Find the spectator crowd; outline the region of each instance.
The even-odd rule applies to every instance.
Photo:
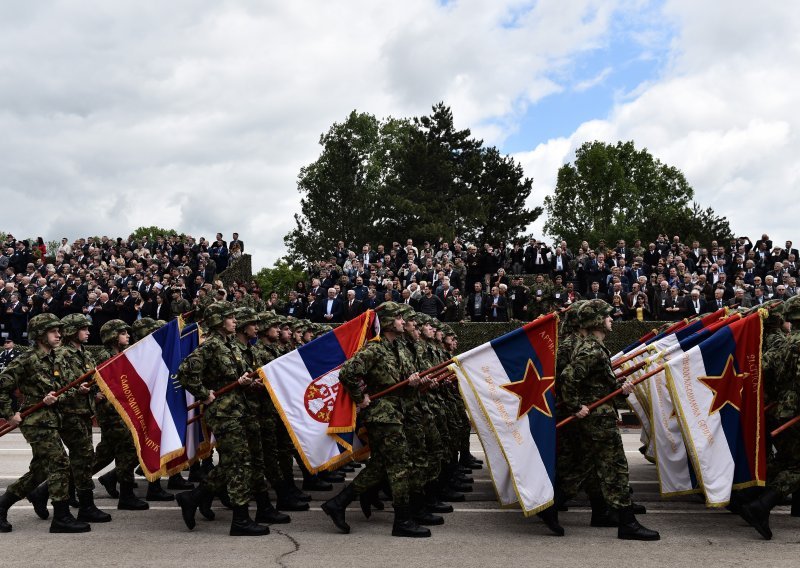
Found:
[[[48,251],[42,237],[35,241],[18,240],[11,234],[5,235],[0,256],[0,325],[5,344],[24,344],[28,319],[40,313],[52,313],[59,317],[72,313],[83,313],[92,319],[90,343],[100,344],[99,328],[109,320],[118,318],[130,324],[142,317],[168,321],[202,303],[205,299],[223,299],[231,295],[241,297],[248,292],[236,285],[226,289],[215,276],[242,255],[244,245],[235,232],[228,243],[219,232],[213,242],[188,236],[160,236],[153,240],[146,238],[80,238],[72,242],[63,237],[56,251]],[[250,285],[250,292],[260,293]]]
[[[409,238],[404,245],[394,241],[391,246],[365,244],[353,251],[340,241],[330,256],[311,265],[306,282],[300,280],[285,300],[272,293],[269,304],[282,313],[321,322],[344,322],[388,300],[409,304],[416,310],[445,321],[488,321],[529,320],[582,299],[601,298],[613,306],[615,320],[676,320],[734,305],[749,307],[777,298],[785,299],[797,293],[798,252],[790,240],[776,247],[766,233],[754,243],[746,236],[723,243],[682,243],[679,236],[660,235],[645,246],[639,239],[630,245],[621,239],[609,245],[601,239],[593,248],[585,241],[573,248],[564,240],[552,246],[536,239],[500,247],[440,241],[434,245],[426,241],[419,247]]]
[[[256,282],[223,284],[216,276],[243,253],[244,245],[236,232],[228,243],[219,232],[213,242],[188,236],[160,236],[156,238],[80,238],[71,243],[64,237],[55,252],[49,251],[41,238],[31,242],[6,235],[0,256],[0,325],[5,347],[24,344],[28,318],[47,311],[61,317],[70,313],[86,313],[93,321],[91,343],[99,343],[99,328],[110,319],[119,318],[130,324],[143,316],[167,321],[198,306],[222,299],[319,323],[341,323],[388,300],[408,304],[418,311],[447,322],[529,320],[582,299],[602,298],[614,307],[614,319],[676,320],[734,305],[749,307],[775,298],[784,299],[797,294],[798,252],[790,240],[776,247],[766,233],[754,243],[746,236],[723,243],[683,243],[678,236],[660,235],[645,246],[638,239],[630,246],[622,239],[610,245],[601,240],[593,248],[586,240],[574,248],[564,241],[551,245],[534,239],[498,247],[442,241],[416,246],[412,240],[373,247],[368,243],[354,249],[340,241],[327,259],[316,261],[285,297],[272,290],[264,300]]]

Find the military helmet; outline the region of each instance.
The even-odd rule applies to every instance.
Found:
[[[783,305],[783,319],[787,321],[793,322],[800,319],[800,296],[796,295],[786,300]]]
[[[406,308],[411,309],[411,308],[401,304],[392,301],[388,301],[380,305],[380,309],[378,312],[379,322],[382,328],[385,327],[389,327],[393,325],[396,318],[405,315]]]
[[[588,300],[580,309],[577,315],[577,324],[579,328],[588,329],[602,327],[604,322],[605,318],[613,313],[613,309],[609,303],[599,299]]]
[[[224,319],[235,315],[235,307],[232,303],[222,300],[213,303],[207,307],[204,313],[204,321],[210,330],[222,325]]]
[[[571,307],[563,312],[560,333],[564,335],[570,334],[576,332],[579,326],[578,317],[581,308],[588,300],[580,300],[574,303],[573,303]]]
[[[279,322],[279,319],[276,313],[272,311],[265,312],[258,313],[258,318],[260,326],[259,327],[261,331],[266,331],[270,327],[277,326]]]
[[[62,328],[62,332],[65,337],[69,337],[77,334],[80,329],[87,327],[91,327],[92,322],[85,314],[71,313],[66,316],[61,320]]]
[[[237,330],[241,329],[250,324],[259,323],[259,318],[258,314],[254,309],[244,306],[236,307],[234,313],[237,323]]]
[[[134,322],[131,326],[131,330],[134,340],[140,340],[142,339],[151,333],[156,329],[156,322],[152,318],[144,317]]]
[[[444,336],[457,336],[457,335],[451,326],[445,323],[442,324],[442,325]]]
[[[27,331],[29,341],[36,341],[41,336],[51,329],[62,327],[62,324],[58,317],[50,313],[43,313],[33,317],[30,321],[29,320]]]
[[[767,314],[764,318],[763,323],[765,330],[780,328],[784,322],[783,312],[785,307],[784,302],[778,300],[772,304],[767,312]]]
[[[100,330],[101,341],[105,344],[114,343],[116,342],[120,333],[127,331],[130,333],[131,329],[127,323],[119,319],[112,319],[103,325]]]

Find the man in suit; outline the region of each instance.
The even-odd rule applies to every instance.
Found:
[[[449,322],[459,322],[464,320],[466,316],[465,305],[465,301],[461,296],[459,288],[454,288],[451,294],[447,298],[443,320]]]
[[[244,250],[244,246],[243,242],[239,239],[239,234],[235,232],[232,235],[232,239],[228,245],[228,251],[232,248],[235,243],[239,246],[239,249],[243,254]]]
[[[707,304],[705,298],[702,297],[699,289],[695,288],[691,291],[687,307],[688,314],[690,317],[703,314],[708,312]]]
[[[343,310],[342,303],[337,297],[337,292],[335,288],[329,288],[327,297],[322,304],[322,319],[324,323],[341,323]]]
[[[306,316],[309,320],[315,323],[321,323],[323,322],[321,310],[321,301],[313,292],[309,292],[307,297]]]
[[[306,313],[306,309],[304,303],[298,296],[296,291],[293,290],[289,292],[289,299],[284,308],[285,315],[301,319],[305,317]]]
[[[342,318],[344,322],[349,321],[359,316],[362,312],[362,303],[355,298],[355,291],[351,289],[347,291],[347,298],[343,306],[342,313]]]
[[[470,321],[486,321],[488,315],[486,307],[487,307],[488,297],[482,290],[482,284],[479,282],[475,282],[473,292],[468,296],[465,308],[467,316],[469,317]]]
[[[589,292],[587,294],[586,299],[599,299],[603,300],[608,301],[608,295],[600,291],[600,286],[599,282],[595,281],[591,283]]]
[[[487,308],[489,321],[498,322],[508,322],[508,315],[507,298],[501,295],[498,286],[494,286],[491,290],[491,296],[490,296]]]

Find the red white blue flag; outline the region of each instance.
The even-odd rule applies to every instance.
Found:
[[[459,388],[485,451],[490,472],[501,504],[518,503],[525,515],[530,515],[551,506],[554,494],[556,434],[554,383],[558,317],[550,313],[520,328],[453,358],[454,363],[451,367],[459,378]]]
[[[363,447],[355,435],[355,406],[340,386],[338,376],[341,365],[356,353],[375,333],[375,311],[368,311],[329,332],[270,362],[258,371],[305,465],[312,473],[332,468],[357,458],[359,450]],[[332,422],[337,425],[331,430]]]

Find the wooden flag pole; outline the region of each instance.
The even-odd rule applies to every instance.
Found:
[[[608,395],[588,405],[590,411],[604,404],[622,393],[622,389],[621,388],[614,391]],[[664,365],[659,365],[659,366],[638,378],[632,381],[632,385],[636,385],[653,376],[664,369]],[[566,418],[557,424],[556,427],[559,428],[571,422],[577,418],[573,415]]]

